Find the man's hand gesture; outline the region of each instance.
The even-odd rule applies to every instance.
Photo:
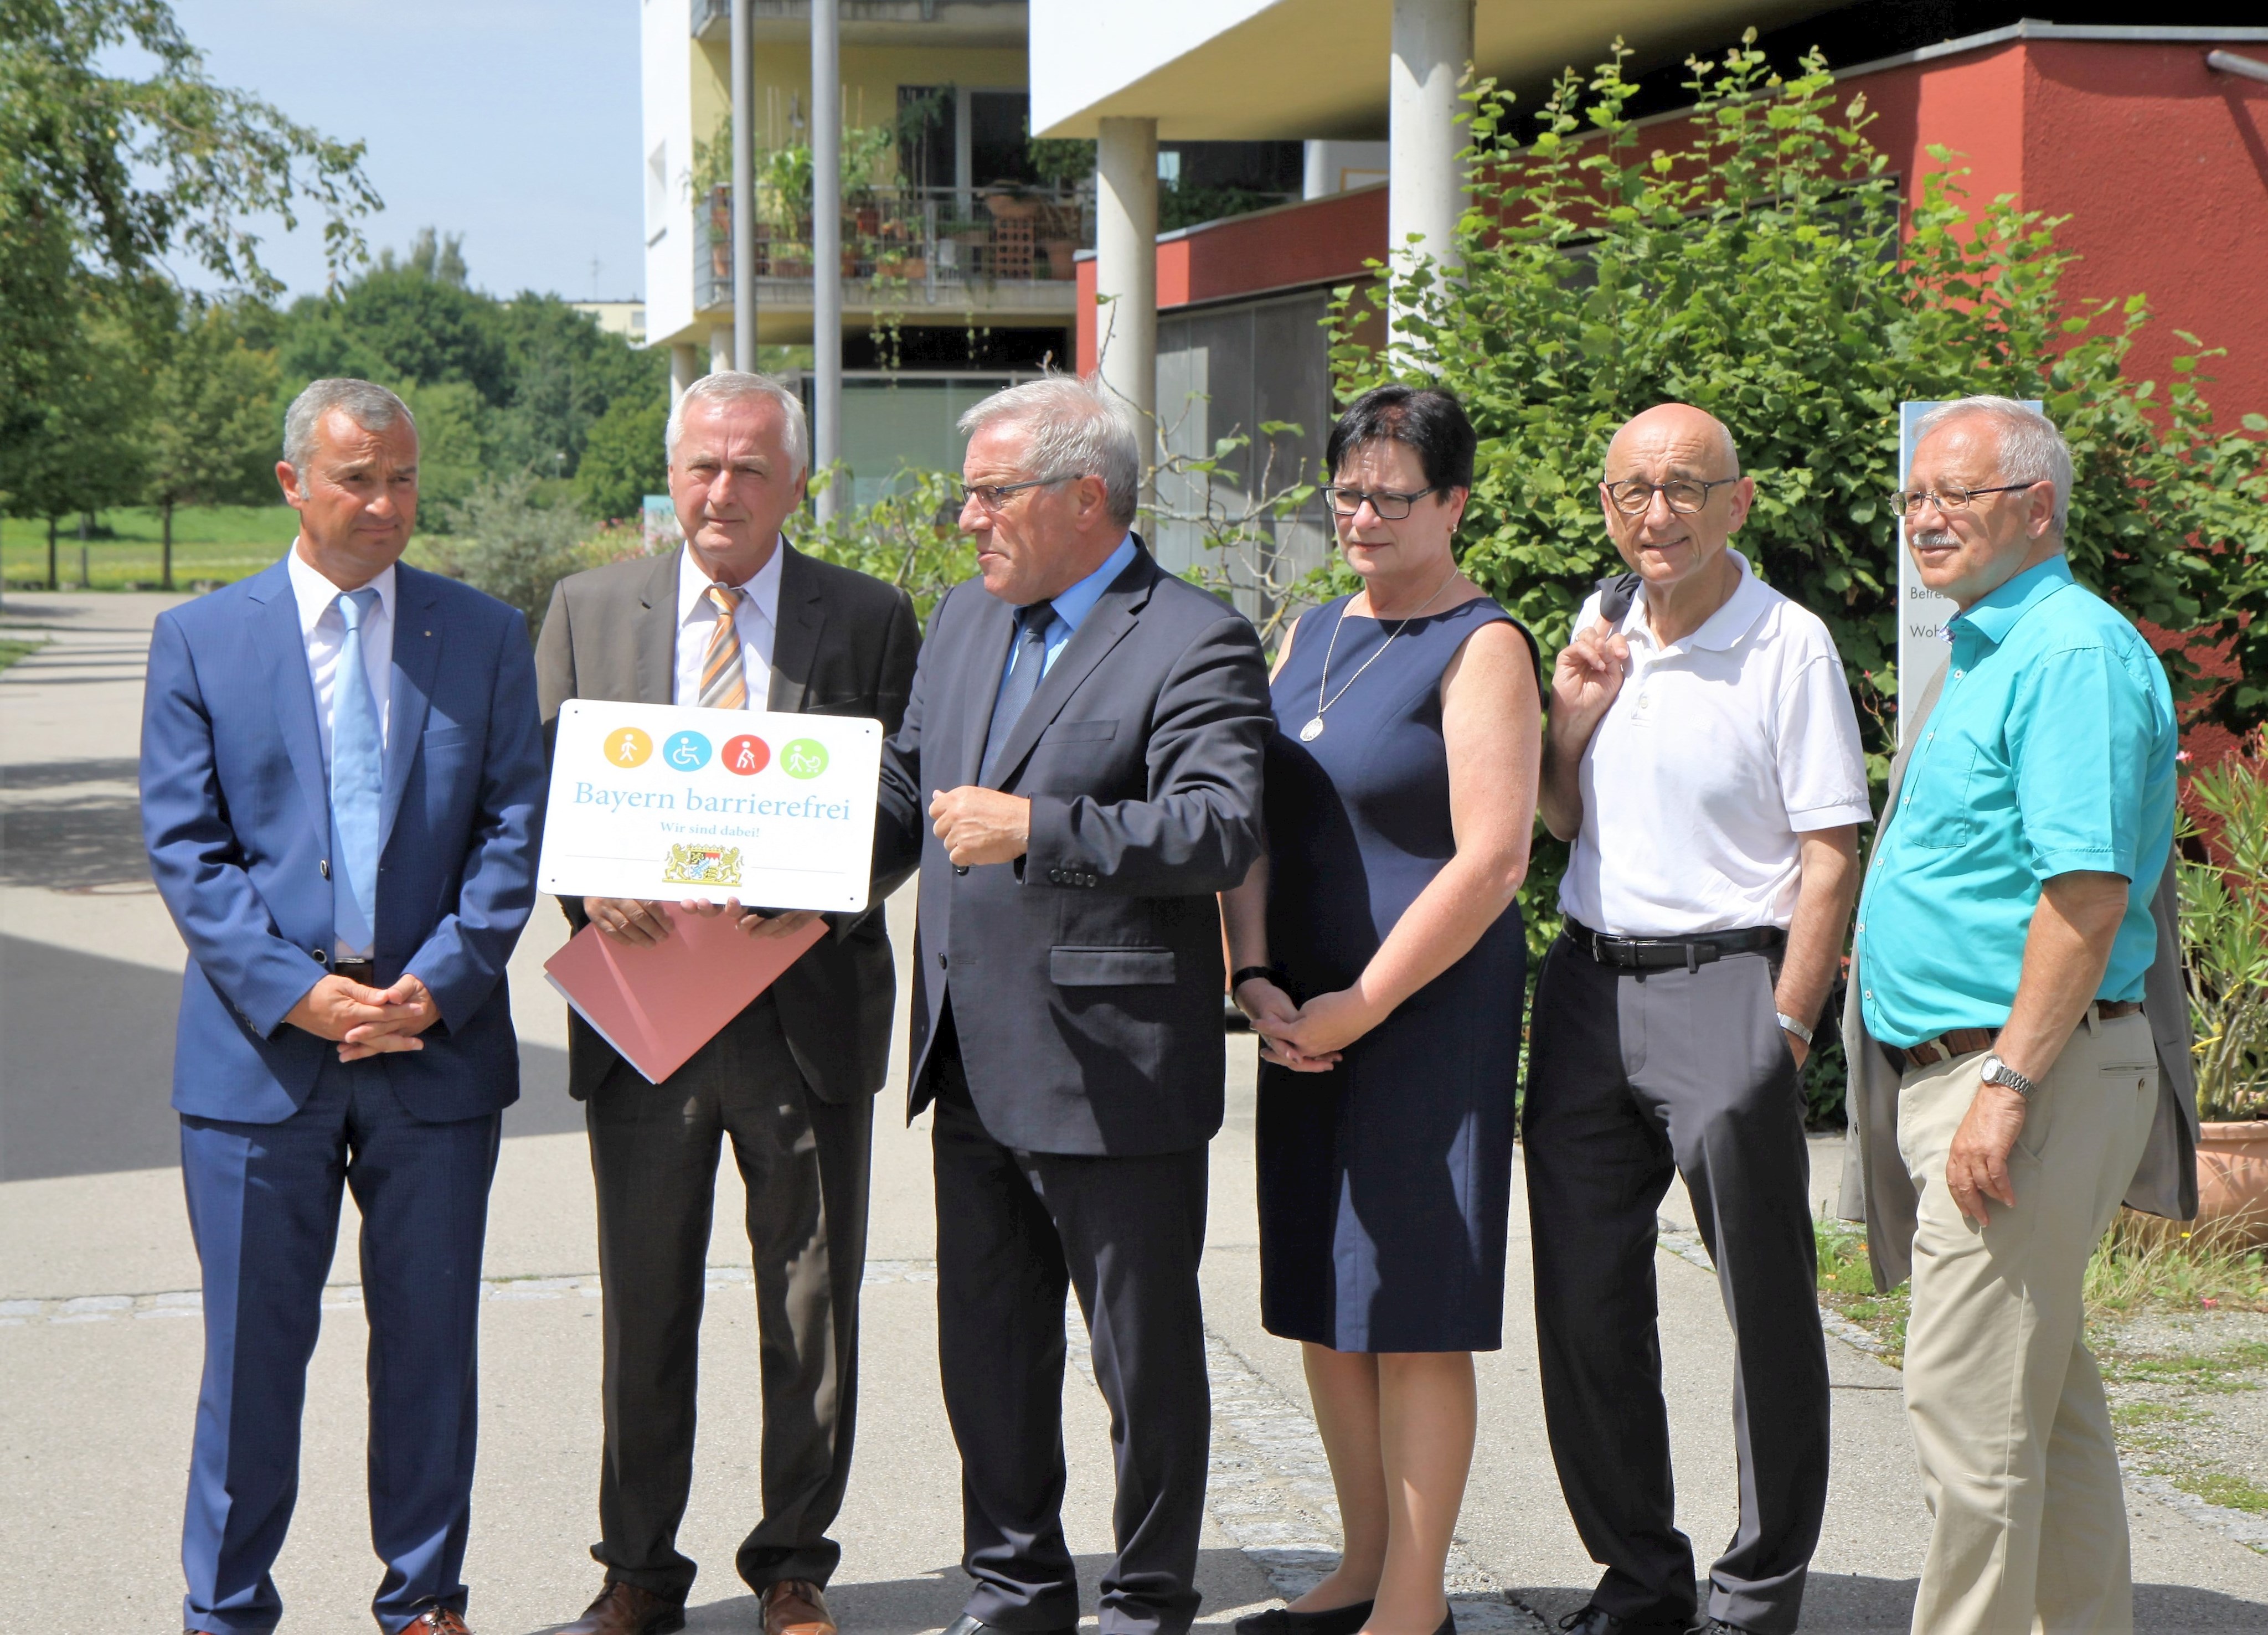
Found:
[[[1557,657],[1552,679],[1550,718],[1555,733],[1565,733],[1580,744],[1587,740],[1617,695],[1629,666],[1628,641],[1607,621],[1602,618],[1590,629],[1578,632]]]

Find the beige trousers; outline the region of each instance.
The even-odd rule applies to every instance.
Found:
[[[1991,1204],[1991,1224],[1979,1229],[1959,1214],[1944,1182],[1948,1149],[1980,1084],[1981,1052],[1905,1074],[1899,1091],[1899,1147],[1920,1197],[1904,1370],[1906,1399],[1933,1527],[1912,1619],[1914,1635],[2130,1635],[2133,1628],[2127,1515],[2102,1376],[2083,1342],[2083,1274],[2135,1171],[2154,1119],[2160,1087],[2150,1027],[2140,1014],[2100,1022],[2089,1013],[2036,1094],[2009,1165],[2016,1205]]]

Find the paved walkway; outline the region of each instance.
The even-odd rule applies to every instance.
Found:
[[[52,1627],[109,1635],[178,1629],[177,1528],[201,1339],[166,1088],[180,948],[140,860],[133,782],[142,652],[159,596],[11,596],[0,634],[33,627],[53,644],[0,677],[0,1602]],[[564,928],[547,902],[513,964],[530,1091],[510,1116],[491,1214],[483,1341],[484,1427],[468,1572],[481,1635],[543,1631],[576,1615],[599,1580],[589,1559],[600,1436],[598,1304],[591,1191],[577,1111],[563,1094],[562,1017],[537,973]],[[924,1128],[903,1129],[896,1082],[879,1099],[859,1459],[839,1534],[846,1552],[832,1599],[852,1635],[926,1635],[960,1609],[958,1473],[936,1382],[932,1208]],[[1252,1182],[1250,1043],[1232,1041],[1231,1121],[1212,1148],[1214,1191],[1205,1278],[1216,1439],[1201,1578],[1209,1630],[1303,1583],[1335,1548],[1336,1516],[1293,1348],[1259,1329]],[[1462,1629],[1534,1631],[1580,1605],[1594,1575],[1561,1505],[1540,1426],[1521,1200],[1515,1199],[1506,1350],[1480,1359],[1482,1438],[1454,1562]],[[1925,1527],[1894,1372],[1835,1342],[1835,1485],[1803,1627],[1820,1631],[1904,1629]],[[310,1383],[302,1502],[279,1572],[292,1631],[363,1630],[374,1580],[362,1492],[362,1348],[350,1219]],[[714,1241],[702,1375],[703,1436],[684,1545],[703,1564],[692,1630],[753,1630],[755,1605],[731,1577],[732,1550],[753,1519],[758,1391],[747,1245],[725,1230]],[[1683,1522],[1705,1553],[1734,1528],[1729,1340],[1711,1276],[1676,1253],[1673,1236],[1657,1261]],[[2132,1499],[2142,1628],[2268,1631],[2268,1558],[2147,1497]],[[1066,1381],[1067,1528],[1089,1588],[1109,1545],[1108,1415],[1077,1367]],[[717,1218],[737,1219],[737,1175],[721,1173]],[[891,904],[902,950],[911,904]],[[1830,1175],[1838,1155],[1828,1142],[1815,1160]]]

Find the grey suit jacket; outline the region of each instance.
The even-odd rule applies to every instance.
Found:
[[[1878,1290],[1888,1291],[1910,1277],[1919,1195],[1899,1151],[1897,1131],[1899,1075],[1866,1027],[1859,954],[1853,952],[1841,1027],[1849,1075],[1846,1100],[1848,1127],[1838,1215],[1865,1224],[1873,1275]],[[2177,853],[2170,855],[2152,902],[2157,933],[2156,956],[2146,977],[2144,1005],[2161,1073],[2161,1097],[2145,1153],[2123,1202],[2137,1211],[2181,1219],[2193,1219],[2198,1210],[2195,1155],[2198,1125],[2191,1027],[2178,932]],[[1882,835],[1892,820],[1912,744],[1935,706],[1945,679],[1942,671],[1920,699],[1916,730],[1894,760],[1869,872],[1881,858]]]
[[[1011,1147],[1057,1153],[1130,1156],[1200,1146],[1218,1130],[1223,1112],[1222,940],[1216,894],[1241,882],[1260,851],[1263,748],[1272,718],[1258,638],[1249,622],[1218,600],[1163,571],[1145,549],[1104,593],[1047,673],[996,762],[994,785],[1033,800],[1027,854],[1012,863],[955,869],[929,825],[930,793],[974,784],[1012,635],[1012,610],[972,580],[950,592],[934,614],[902,727],[884,752],[877,872],[919,865],[921,880],[911,1020],[910,1117],[932,1094],[924,1069],[950,988],[954,1027],[972,1096],[988,1132]]]
[[[893,733],[903,717],[920,644],[917,620],[906,593],[868,576],[814,559],[784,544],[778,618],[767,706],[771,711],[876,718]],[[673,701],[680,552],[608,565],[570,577],[556,586],[537,643],[538,684],[548,745],[562,704],[571,698],[666,704]],[[788,1045],[814,1094],[832,1103],[877,1092],[885,1079],[895,998],[895,968],[880,902],[911,870],[878,879],[871,907],[862,914],[828,917],[833,930],[784,973],[773,988]],[[570,1011],[570,1090],[578,1100],[587,1095],[618,1058],[611,1045]],[[578,930],[585,923],[579,899],[561,903]]]

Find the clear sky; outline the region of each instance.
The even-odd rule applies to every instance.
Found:
[[[184,34],[206,53],[206,70],[217,83],[254,94],[332,137],[365,141],[364,169],[387,208],[362,222],[371,249],[406,249],[421,226],[461,235],[471,284],[502,295],[529,288],[577,299],[641,294],[643,274],[637,0],[173,0]],[[295,233],[271,224],[263,234],[262,256],[296,294],[320,291],[325,278],[320,223],[304,217]]]

